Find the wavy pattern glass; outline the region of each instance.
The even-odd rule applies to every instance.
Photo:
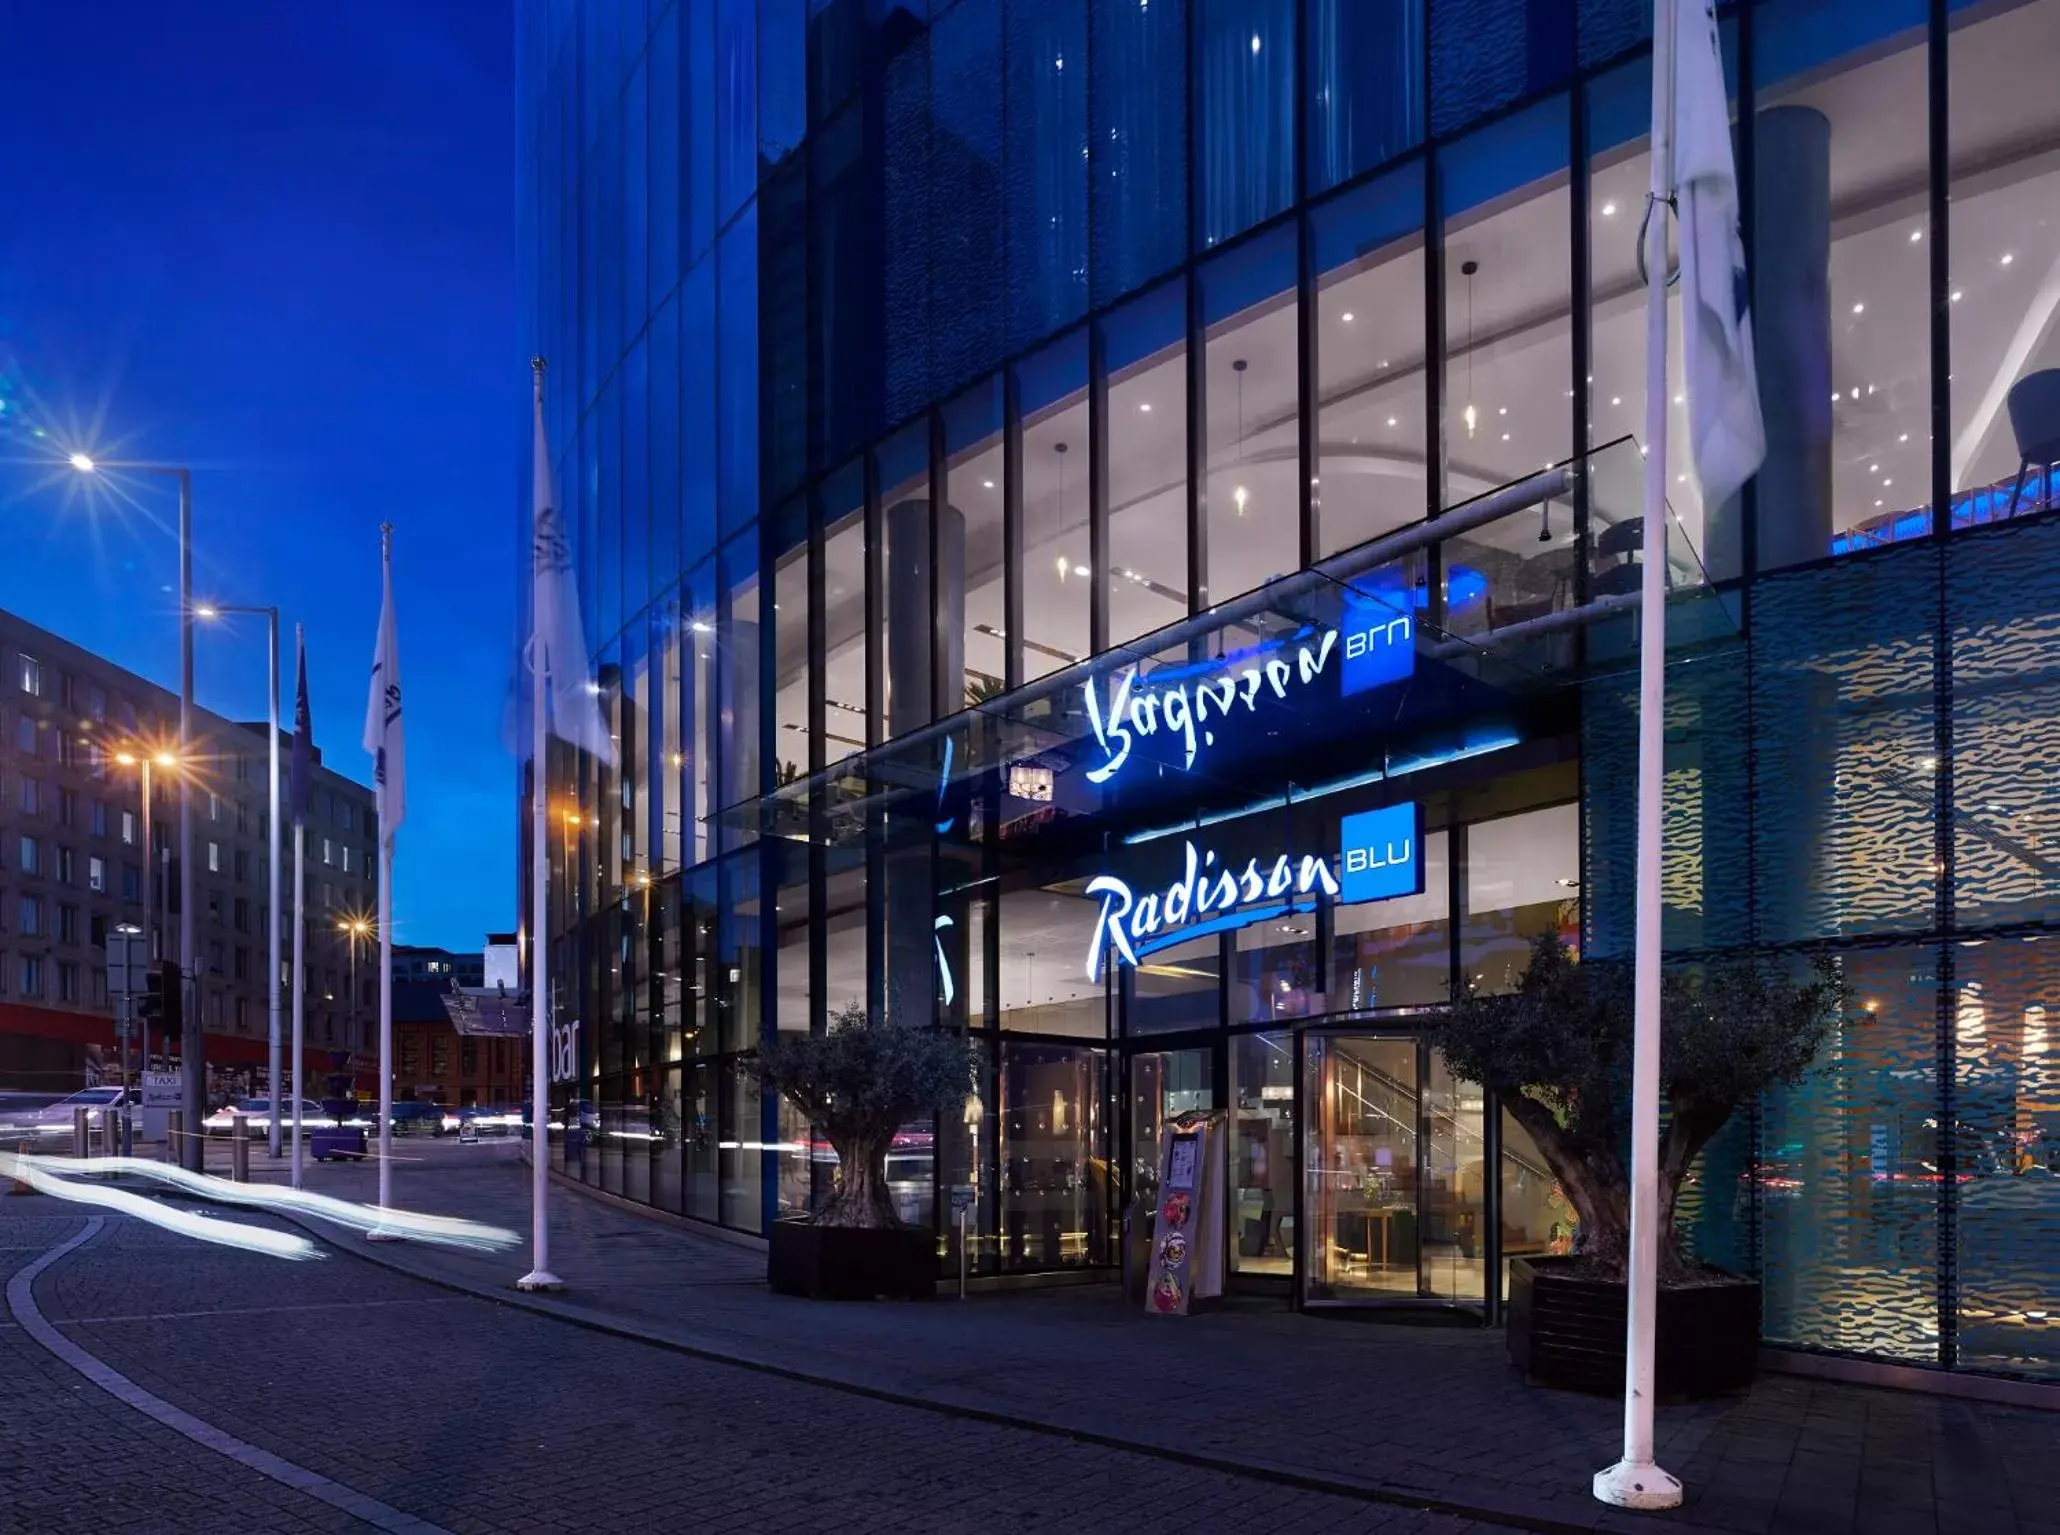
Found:
[[[1921,546],[1860,562],[1766,578],[1755,590],[1753,614],[1753,724],[1757,754],[1754,834],[1760,941],[1774,943],[1880,932],[1929,930],[1933,923],[1935,893],[1933,643],[1938,571],[1936,550]]]
[[[1939,1349],[1936,1285],[1940,1195],[1936,1050],[1938,951],[1928,944],[1847,955],[1846,973],[1861,1011],[1827,1041],[1804,1083],[1766,1096],[1757,1179],[1762,1241],[1763,1337],[1770,1343],[1877,1355],[1917,1363],[1936,1363]]]

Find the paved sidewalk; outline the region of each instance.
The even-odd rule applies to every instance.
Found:
[[[874,1395],[1228,1467],[1546,1529],[1803,1532],[1849,1535],[2060,1535],[2060,1415],[1773,1375],[1747,1396],[1659,1411],[1658,1459],[1688,1484],[1688,1506],[1668,1516],[1635,1516],[1597,1506],[1587,1491],[1592,1472],[1616,1459],[1621,1429],[1617,1402],[1525,1386],[1508,1368],[1499,1331],[1354,1322],[1294,1314],[1267,1303],[1176,1321],[1144,1317],[1108,1286],[912,1304],[821,1304],[773,1296],[763,1286],[763,1256],[721,1239],[630,1213],[563,1185],[554,1185],[552,1266],[569,1284],[562,1297],[522,1297],[513,1288],[527,1250],[494,1256],[338,1237],[369,1257],[407,1272],[584,1324]],[[396,1204],[529,1230],[528,1171],[515,1144],[403,1143],[394,1178]],[[363,1198],[373,1185],[369,1167],[319,1168],[309,1186]]]

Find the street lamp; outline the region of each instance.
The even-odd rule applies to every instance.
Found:
[[[268,929],[268,1097],[271,1108],[268,1118],[268,1153],[275,1159],[280,1155],[282,1126],[280,1108],[282,1029],[281,976],[281,946],[280,703],[281,670],[280,665],[279,609],[275,606],[218,605],[202,604],[194,610],[197,617],[211,621],[228,614],[258,614],[267,618],[269,641],[269,803],[268,838],[270,914]]]
[[[116,750],[115,760],[120,766],[140,768],[141,828],[145,865],[142,893],[142,925],[146,940],[146,950],[154,962],[158,949],[153,931],[153,902],[160,869],[153,839],[153,767],[171,769],[179,765],[179,758],[167,748],[139,745]],[[145,1020],[142,1041],[143,1070],[149,1070],[148,1024]]]
[[[374,933],[375,922],[361,915],[353,915],[337,921],[337,929],[348,936],[349,954],[349,992],[347,1008],[347,1039],[355,1050],[359,1035],[356,1025],[359,990],[357,982],[357,963],[359,942]]]
[[[204,1173],[205,1144],[199,1129],[205,1110],[205,1044],[194,973],[193,868],[191,853],[191,779],[181,774],[179,799],[181,1052],[182,1064],[182,1106],[187,1134],[178,1152],[180,1165]],[[192,579],[192,502],[191,471],[185,467],[131,462],[98,462],[82,451],[69,454],[70,467],[84,475],[112,469],[175,478],[179,497],[180,710],[177,750],[180,760],[191,760],[194,677]]]

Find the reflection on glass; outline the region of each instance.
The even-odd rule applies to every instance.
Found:
[[[1060,341],[1016,367],[1022,425],[1021,465],[1023,678],[1028,681],[1084,658],[1090,651],[1091,578],[1073,569],[1089,562],[1089,462],[1086,340],[1083,332]]]
[[[1018,1044],[1004,1039],[1001,1049],[1002,1076],[999,1124],[1001,1264],[1005,1270],[1048,1269],[1104,1262],[1111,1203],[1105,1110],[1106,1054],[1095,1048]]]
[[[1099,903],[1071,893],[1041,888],[1003,893],[1000,903],[1001,937],[1000,982],[1001,1025],[1004,1029],[1100,1039],[1107,1035],[1104,984],[1086,977],[1084,962],[1098,918]]]
[[[1291,1274],[1295,1250],[1294,1195],[1296,1132],[1293,1118],[1294,1062],[1292,1035],[1267,1033],[1242,1035],[1232,1039],[1230,1052],[1232,1117],[1230,1127],[1229,1164],[1232,1205],[1230,1213],[1232,1267],[1240,1273]]]
[[[831,763],[865,747],[867,740],[867,662],[869,637],[865,621],[866,553],[862,474],[854,465],[834,476],[825,494],[824,575],[824,759]]]
[[[1104,322],[1108,372],[1109,634],[1117,645],[1183,618],[1189,613],[1187,524],[1185,315],[1180,286],[1173,283],[1135,301]],[[1085,552],[1074,556],[1070,580],[1084,575]]]
[[[1434,1005],[1450,999],[1450,933],[1448,917],[1448,837],[1444,831],[1429,832],[1424,838],[1424,889],[1421,894],[1335,908],[1330,1005],[1338,1010]]]
[[[1218,935],[1211,934],[1156,952],[1134,969],[1121,972],[1131,981],[1127,989],[1125,1027],[1127,1033],[1136,1034],[1216,1026],[1220,1020],[1221,949]]]
[[[1471,825],[1466,828],[1465,919],[1462,931],[1462,973],[1475,987],[1492,992],[1514,991],[1527,964],[1532,940],[1543,933],[1557,933],[1570,947],[1579,945],[1579,809],[1572,803]]]
[[[1291,913],[1280,920],[1251,925],[1236,930],[1229,1019],[1232,1024],[1318,1015],[1326,1010],[1313,913]]]
[[[1003,502],[1002,393],[998,376],[946,405],[943,411],[948,453],[945,507],[935,550],[940,567],[938,647],[942,669],[941,700],[947,714],[983,701],[1002,692],[1006,674]]]
[[[1570,1254],[1578,1221],[1573,1206],[1529,1135],[1506,1109],[1501,1112],[1502,1137],[1501,1186],[1502,1297],[1508,1296],[1508,1264],[1522,1257]]]
[[[1298,342],[1294,231],[1281,229],[1219,256],[1200,275],[1207,326],[1204,368],[1207,586],[1201,602],[1217,603],[1300,567],[1300,536]]]

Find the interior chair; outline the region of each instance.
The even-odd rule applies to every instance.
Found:
[[[2029,469],[2035,465],[2041,470],[2038,503],[2048,508],[2052,506],[2052,468],[2060,459],[2060,369],[2046,369],[2026,375],[2012,386],[2008,395],[2008,410],[2021,461],[2005,516],[2015,516]]]

